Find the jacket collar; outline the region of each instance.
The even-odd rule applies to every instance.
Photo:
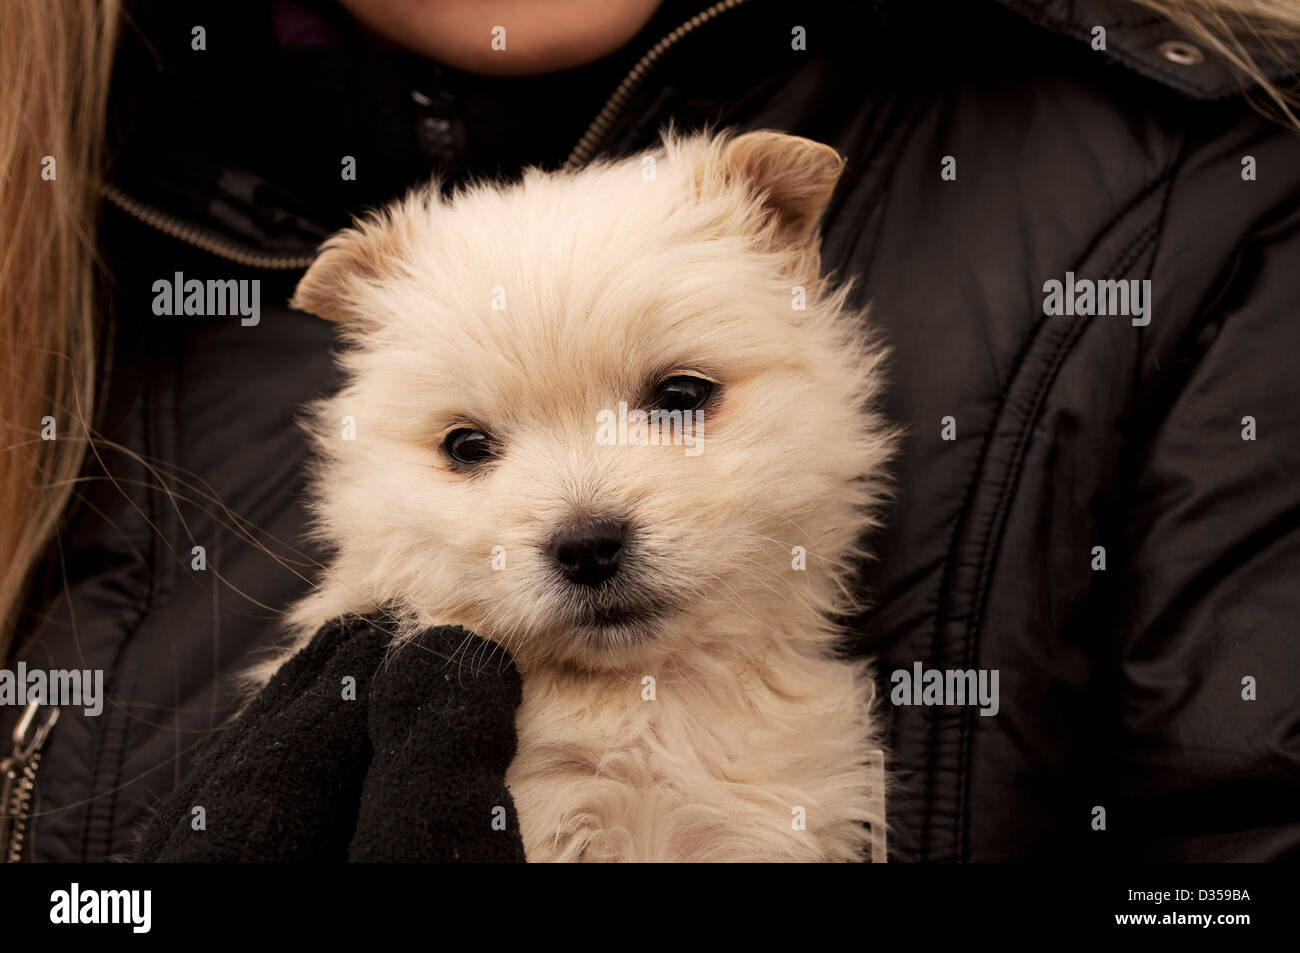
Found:
[[[1092,45],[1097,26],[1105,27],[1106,56],[1118,64],[1194,99],[1211,100],[1227,98],[1257,86],[1257,82],[1160,15],[1132,0],[995,0],[1002,5],[1041,27]],[[1300,66],[1300,50],[1289,65],[1279,56],[1256,43],[1244,43],[1265,77],[1285,87],[1295,84]],[[1200,62],[1187,62],[1167,45],[1171,43],[1190,44],[1204,59]]]

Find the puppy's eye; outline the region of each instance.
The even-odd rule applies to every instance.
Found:
[[[652,403],[655,409],[689,411],[698,409],[704,405],[713,392],[714,384],[707,379],[691,376],[674,376],[666,379],[659,384],[655,391]]]
[[[480,463],[495,456],[491,438],[483,431],[467,428],[461,428],[451,431],[444,440],[443,447],[448,456],[455,462],[470,465]]]

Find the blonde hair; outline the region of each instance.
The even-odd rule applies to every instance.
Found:
[[[1256,82],[1287,122],[1300,129],[1300,120],[1296,112],[1300,107],[1300,98],[1295,87],[1287,90],[1270,80],[1256,57],[1261,54],[1271,55],[1295,70],[1300,64],[1300,0],[1134,0],[1139,4],[1151,8],[1179,27],[1192,39],[1217,55]]]
[[[117,0],[2,0],[0,10],[0,449],[0,660],[8,653],[21,601],[33,570],[56,530],[82,465],[94,385],[96,316],[95,236],[103,131],[118,16]],[[41,437],[50,417],[58,439]]]
[[[95,234],[107,102],[121,0],[0,0],[0,441],[0,660],[8,655],[21,603],[32,573],[54,535],[80,471],[89,436],[94,381],[97,320]],[[1297,95],[1270,82],[1246,45],[1280,54],[1284,62],[1300,62],[1300,4],[1293,0],[1133,0],[1161,13],[1195,39],[1257,81],[1288,120],[1299,128]],[[58,439],[42,440],[43,419],[52,416]],[[54,179],[43,178],[48,156],[53,158]]]

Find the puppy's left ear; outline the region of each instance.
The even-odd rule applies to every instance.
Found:
[[[372,287],[404,274],[403,261],[407,243],[404,239],[400,216],[380,212],[360,221],[328,238],[318,251],[317,256],[299,282],[289,303],[291,307],[343,324],[366,322],[373,317],[367,305],[367,293]]]
[[[727,181],[744,181],[756,192],[764,195],[763,204],[774,220],[776,243],[793,246],[816,244],[815,230],[819,219],[826,207],[845,166],[845,159],[832,147],[806,138],[767,130],[744,133],[726,143],[721,154],[720,170]]]

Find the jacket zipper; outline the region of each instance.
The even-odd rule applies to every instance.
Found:
[[[111,183],[105,183],[101,188],[101,194],[109,202],[143,223],[171,237],[221,258],[252,268],[271,270],[297,270],[307,268],[314,259],[315,255],[297,256],[270,254],[243,247],[212,235],[200,228],[136,200]]]
[[[213,255],[248,267],[269,270],[299,270],[307,268],[316,257],[267,254],[223,239],[133,198],[111,183],[104,183],[101,188],[103,198],[142,223],[186,244],[199,248]],[[620,83],[561,167],[569,172],[591,160],[601,141],[630,98],[664,54],[702,26],[728,11],[744,4],[750,0],[720,0],[673,29],[642,56]]]
[[[572,171],[587,163],[594,155],[601,139],[627,104],[628,99],[666,52],[700,27],[728,11],[744,4],[750,0],[720,0],[683,23],[654,45],[637,63],[618,86],[562,166],[563,170]]]
[[[38,724],[39,701],[32,701],[27,706],[12,735],[13,747],[11,755],[0,761],[0,809],[4,810],[0,818],[0,844],[4,851],[4,863],[15,863],[21,860],[34,797],[35,780],[41,759],[43,747],[59,716],[60,708],[48,707],[48,715]]]

